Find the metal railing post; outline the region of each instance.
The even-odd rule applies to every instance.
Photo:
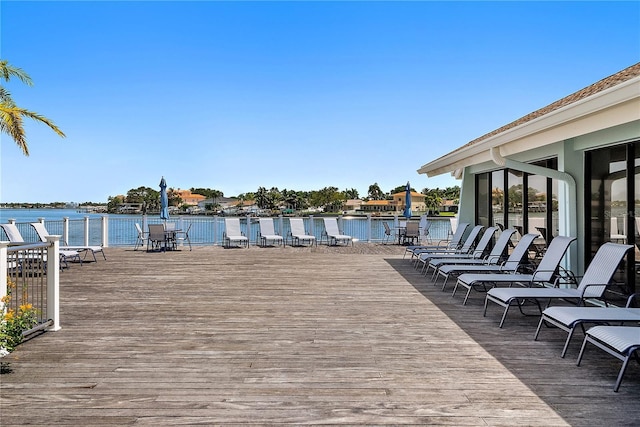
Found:
[[[47,319],[53,321],[53,326],[46,328],[50,331],[56,331],[61,329],[60,320],[60,302],[59,287],[60,259],[59,254],[60,240],[60,236],[47,236],[47,242],[50,244],[47,249],[47,294],[46,315]]]
[[[0,242],[0,277],[2,281],[0,284],[0,301],[3,301],[5,296],[8,294],[7,289],[8,267],[8,263],[7,259],[8,255],[8,250],[9,242],[2,241],[4,242]],[[4,317],[5,311],[5,305],[0,303],[0,318]]]
[[[90,217],[86,216],[84,218],[84,246],[89,246],[89,218]]]
[[[214,246],[218,244],[218,215],[214,215],[213,232],[213,244]]]
[[[317,240],[321,240],[315,233],[315,224],[314,217],[313,215],[309,215],[309,231],[311,235],[316,236]]]
[[[101,218],[101,243],[103,247],[109,247],[109,243],[108,234],[109,225],[108,216],[104,214]]]
[[[176,228],[183,231],[183,232],[187,230],[185,229],[184,225],[184,221],[183,216],[179,216],[178,219],[176,226]],[[180,239],[180,243],[179,246],[182,247],[184,246],[184,239]]]
[[[370,213],[368,213],[367,216],[367,242],[371,242],[373,233],[372,232],[372,217]]]
[[[63,227],[62,236],[62,240],[67,246],[69,243],[69,217],[63,217]]]

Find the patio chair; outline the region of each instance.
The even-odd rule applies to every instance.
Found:
[[[534,301],[539,307],[539,300],[548,300],[547,306],[554,300],[561,300],[574,301],[583,306],[586,299],[601,299],[618,266],[625,255],[633,246],[607,242],[600,247],[591,262],[577,288],[542,287],[528,288],[494,288],[488,291],[484,305],[484,315],[486,315],[488,303],[493,302],[505,308],[500,323],[501,328],[503,325],[509,309],[512,304],[516,304],[522,312],[522,306],[525,301]],[[556,241],[563,238],[559,236],[553,239],[546,253],[545,258],[552,251]]]
[[[290,228],[290,234],[292,241],[292,245],[299,246],[307,242],[311,245],[315,243],[317,247],[317,240],[315,236],[307,234],[304,225],[304,220],[301,218],[289,218]]]
[[[167,248],[167,240],[164,225],[162,224],[149,224],[148,227],[147,252],[151,246],[151,250],[158,250],[165,251]]]
[[[576,329],[581,328],[584,334],[585,330],[584,325],[589,323],[600,324],[634,322],[640,322],[640,308],[632,308],[631,306],[637,294],[633,294],[628,299],[625,307],[585,307],[563,306],[555,306],[546,308],[542,314],[533,340],[537,340],[543,324],[555,326],[568,333],[561,355],[564,358],[566,354],[568,347]]]
[[[269,246],[269,242],[271,242],[271,246],[278,244],[284,246],[284,241],[283,237],[275,232],[274,222],[272,218],[259,218],[259,230],[258,235],[259,239],[259,243],[261,247]]]
[[[470,260],[472,259],[481,261],[485,258],[488,249],[493,239],[494,234],[498,229],[498,227],[488,227],[483,233],[477,245],[473,246],[467,251],[460,250],[461,253],[447,253],[437,254],[425,260],[422,269],[423,274],[427,274],[429,270],[433,268],[435,270],[437,265],[445,264],[450,260],[453,264],[457,260]],[[435,259],[440,260],[436,263],[431,264]]]
[[[454,297],[459,286],[466,288],[467,290],[463,303],[465,305],[472,290],[480,286],[486,291],[487,287],[492,288],[500,284],[519,284],[530,287],[536,284],[542,284],[549,283],[554,284],[558,276],[559,265],[569,246],[577,238],[564,236],[558,236],[553,240],[545,254],[535,270],[532,274],[517,273],[515,270],[507,274],[501,273],[475,274],[466,272],[460,275],[453,290]],[[531,233],[524,236],[538,235]],[[520,242],[517,247],[521,246]]]
[[[388,223],[385,221],[383,223],[385,238],[384,244],[388,244],[388,242],[391,237],[393,233]]]
[[[426,241],[430,243],[431,242],[431,238],[430,237],[429,232],[432,222],[428,220],[428,219],[427,215],[422,215],[420,219],[420,221],[419,226],[421,235],[423,236]]]
[[[322,236],[326,236],[329,245],[336,245],[340,242],[344,242],[347,244],[350,242],[353,247],[353,237],[344,234],[339,230],[337,218],[329,218],[325,217],[324,219],[323,217],[325,229]]]
[[[401,244],[405,245],[412,244],[420,241],[420,234],[419,223],[414,221],[407,221],[406,226],[403,232],[400,237],[401,237]]]
[[[60,248],[61,251],[75,251],[79,253],[84,253],[83,261],[86,261],[87,255],[91,252],[93,259],[93,261],[97,262],[96,253],[101,253],[105,261],[106,260],[106,256],[102,247],[103,246],[92,245],[94,246],[71,246],[65,243],[65,246],[61,245]],[[42,242],[46,242],[46,237],[50,235],[45,227],[44,223],[39,222],[29,223],[34,229]]]
[[[577,360],[577,365],[580,366],[585,350],[587,343],[590,343],[619,359],[623,362],[614,386],[614,392],[618,392],[621,383],[629,362],[632,357],[640,364],[640,357],[639,353],[640,347],[640,326],[594,326],[587,331]]]
[[[67,267],[69,262],[74,261],[79,262],[82,266],[82,259],[78,251],[66,249],[62,249],[60,246],[59,250],[60,268],[61,270]],[[6,224],[0,224],[0,226],[4,231],[7,237],[11,243],[17,244],[26,243],[20,232],[18,228],[15,224],[8,223]],[[44,262],[46,268],[46,256],[43,262]],[[46,242],[46,239],[43,241]]]
[[[182,246],[183,244],[184,246],[184,242],[188,243],[190,252],[192,250],[192,246],[190,240],[189,234],[192,224],[193,223],[189,223],[186,229],[187,230],[182,231],[180,230],[176,231],[176,241],[180,241]]]
[[[415,258],[415,264],[416,268],[422,263],[422,272],[425,272],[425,268],[431,258],[439,257],[446,254],[455,255],[466,255],[471,256],[478,236],[484,227],[480,225],[476,225],[471,231],[460,248],[453,249],[433,250],[419,249],[415,251],[412,256]]]
[[[135,223],[135,227],[137,232],[136,244],[135,242],[134,250],[136,250],[146,244],[148,237],[148,232],[143,231],[142,228],[139,223]]]
[[[440,276],[444,276],[443,291],[445,288],[449,275],[453,274],[457,275],[464,271],[467,266],[494,265],[499,265],[504,258],[512,236],[517,231],[514,229],[507,229],[501,232],[500,236],[489,253],[486,257],[454,258],[435,258],[430,260],[429,267],[435,270],[431,278],[435,286]]]
[[[225,218],[225,231],[223,237],[223,243],[224,247],[229,248],[231,247],[232,243],[236,242],[241,246],[249,247],[249,240],[241,231],[239,218],[234,217],[232,218]]]
[[[406,257],[407,253],[411,253],[411,261],[414,257],[414,251],[422,249],[427,250],[445,250],[449,249],[451,250],[459,248],[463,242],[463,238],[466,231],[469,226],[469,223],[460,223],[457,227],[455,232],[450,240],[441,240],[435,245],[415,245],[407,246],[403,255],[403,259]]]

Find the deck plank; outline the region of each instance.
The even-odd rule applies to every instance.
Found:
[[[274,248],[226,249],[212,247],[158,254],[109,247],[106,261],[75,266],[61,274],[61,331],[45,333],[24,343],[8,357],[13,372],[0,376],[0,406],[3,425],[131,425],[332,424],[543,425],[631,425],[640,418],[638,367],[632,366],[619,393],[612,392],[618,362],[595,351],[587,355],[581,368],[575,366],[576,345],[565,360],[558,357],[563,335],[548,329],[540,341],[532,341],[536,320],[513,313],[504,329],[497,328],[497,311],[483,319],[479,294],[471,297],[468,308],[461,305],[461,296],[452,298],[416,272],[402,256],[402,247],[358,244],[353,248]]]

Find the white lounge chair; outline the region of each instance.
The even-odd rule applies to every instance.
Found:
[[[190,251],[192,250],[192,246],[190,240],[189,234],[192,224],[193,223],[189,223],[185,231],[180,230],[176,231],[176,241],[180,241],[182,246],[186,241],[188,243]]]
[[[479,285],[486,290],[488,286],[492,288],[500,284],[519,284],[530,287],[536,284],[554,284],[557,277],[557,272],[561,261],[569,246],[577,238],[564,236],[559,236],[554,238],[544,256],[532,274],[515,273],[507,274],[494,273],[488,274],[480,274],[464,273],[459,276],[453,291],[454,296],[458,287],[461,286],[467,289],[463,305],[467,302],[469,296],[472,289]]]
[[[585,332],[584,325],[589,323],[594,324],[636,322],[640,322],[640,308],[632,308],[631,305],[637,294],[633,294],[628,299],[625,307],[595,307],[555,306],[546,308],[543,312],[533,340],[537,340],[543,325],[553,325],[568,333],[561,355],[564,359],[569,345],[575,331],[579,327]]]
[[[460,265],[442,266],[442,269],[447,275],[443,284],[442,290],[446,290],[445,289],[449,275],[476,274],[480,275],[489,274],[512,274],[523,268],[524,265],[523,260],[528,263],[528,258],[529,248],[538,234],[526,234],[520,240],[507,259],[502,263],[499,262],[501,258],[493,259],[489,263],[485,263],[466,265]]]
[[[311,245],[315,243],[317,247],[317,240],[315,236],[307,234],[304,225],[304,220],[301,218],[289,218],[290,230],[290,236],[292,240],[292,245],[298,246],[307,242]]]
[[[443,291],[450,274],[460,274],[461,271],[464,271],[465,266],[476,265],[498,265],[503,258],[508,246],[511,241],[511,236],[517,231],[514,229],[506,229],[501,232],[500,236],[489,253],[486,257],[479,257],[475,256],[475,252],[473,257],[459,258],[452,257],[431,259],[429,263],[429,268],[435,269],[431,279],[435,285],[440,276],[444,276]]]
[[[136,250],[141,247],[144,246],[148,239],[148,232],[143,231],[142,228],[139,223],[135,223],[135,227],[137,232],[136,244],[135,242],[134,250]]]
[[[455,232],[450,240],[441,240],[435,245],[413,245],[407,246],[403,255],[404,259],[408,253],[412,254],[411,255],[411,259],[413,260],[415,251],[420,250],[453,250],[458,249],[463,243],[463,238],[467,229],[470,225],[467,223],[460,223],[457,227]]]
[[[225,218],[225,231],[223,237],[223,243],[226,248],[231,247],[232,243],[236,242],[241,246],[249,247],[249,240],[241,231],[239,218],[232,217],[230,218]]]
[[[353,239],[351,236],[343,234],[339,229],[337,219],[335,218],[323,218],[325,227],[325,229],[322,235],[327,237],[328,243],[330,245],[336,245],[344,241],[347,245],[350,242],[353,246]]]
[[[102,247],[97,245],[91,246],[82,246],[68,245],[65,241],[65,244],[60,246],[60,250],[71,251],[76,251],[79,253],[84,253],[83,261],[86,261],[87,254],[92,253],[93,261],[97,261],[95,253],[101,253],[105,261],[106,260],[106,256]],[[46,237],[50,235],[45,226],[44,223],[39,222],[35,222],[30,224],[35,230],[38,236],[42,242],[46,242]]]
[[[590,343],[619,359],[623,362],[614,386],[614,392],[618,391],[630,359],[633,357],[640,363],[640,327],[624,326],[596,326],[589,329],[586,333],[577,361],[579,367],[585,351],[586,343]]]
[[[601,246],[592,260],[577,288],[541,287],[525,288],[521,287],[507,288],[494,288],[488,291],[484,305],[484,315],[486,315],[488,303],[492,302],[505,308],[500,323],[502,328],[510,306],[515,303],[520,308],[525,301],[531,301],[548,300],[548,304],[555,299],[571,300],[583,305],[587,298],[600,299],[624,256],[634,246],[607,242]],[[554,237],[546,253],[551,252],[553,244],[559,237]]]
[[[19,230],[15,224],[7,223],[9,224],[0,224],[0,226],[4,231],[7,237],[11,243],[18,244],[26,243]],[[68,267],[68,262],[73,261],[80,262],[78,263],[82,264],[82,259],[78,251],[59,248],[60,265],[60,269],[63,269],[64,267]],[[46,258],[42,260],[46,263]]]
[[[425,273],[430,259],[439,257],[446,254],[464,256],[472,256],[477,238],[484,227],[480,225],[476,225],[467,236],[463,244],[460,248],[456,249],[430,250],[423,249],[415,250],[412,256],[416,258],[415,263],[416,268],[421,265],[421,271]]]
[[[259,218],[259,232],[258,236],[259,238],[260,246],[268,246],[271,241],[272,246],[276,244],[284,246],[284,241],[283,237],[275,232],[274,223],[272,218]]]

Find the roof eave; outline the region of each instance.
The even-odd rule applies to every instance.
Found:
[[[490,149],[497,147],[507,147],[517,141],[564,124],[599,112],[630,101],[640,100],[640,75],[608,89],[601,91],[527,122],[486,138],[476,143],[461,147],[435,160],[424,165],[417,172],[421,174],[425,174],[430,177],[446,173],[452,173],[465,167],[491,160]],[[507,149],[510,154],[534,148],[531,144],[526,144],[526,148]],[[537,146],[542,146],[557,142],[557,140],[550,140],[543,142],[539,142]],[[640,107],[638,113],[636,119],[640,119]],[[605,128],[609,126],[601,126]]]

